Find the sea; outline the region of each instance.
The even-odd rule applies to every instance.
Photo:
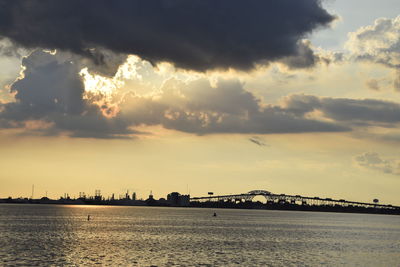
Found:
[[[355,214],[315,212],[254,210],[190,208],[101,206],[12,204],[0,204],[0,266],[286,266],[400,266],[400,216],[390,215]]]

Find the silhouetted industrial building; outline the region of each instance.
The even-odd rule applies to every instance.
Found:
[[[167,199],[168,203],[172,206],[189,206],[190,204],[190,195],[182,195],[177,192],[173,192],[167,195]]]

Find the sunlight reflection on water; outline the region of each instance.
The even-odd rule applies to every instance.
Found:
[[[31,265],[79,266],[86,265],[117,266],[283,266],[400,266],[400,216],[306,212],[247,210],[216,210],[219,217],[211,217],[215,210],[208,209],[136,207],[78,206],[33,205],[11,205],[1,204],[0,209],[0,266]],[[90,213],[91,221],[86,219]]]

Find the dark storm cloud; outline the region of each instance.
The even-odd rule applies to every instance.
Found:
[[[71,58],[75,64],[79,64],[79,67],[82,68],[87,67],[90,72],[101,75],[101,76],[110,77],[110,78],[114,76],[118,70],[119,66],[126,61],[127,55],[113,52],[109,50],[105,49],[98,48],[91,50],[91,55],[89,58],[78,55],[73,56],[67,53]]]
[[[332,61],[336,62],[340,60],[340,53],[333,53],[329,56],[316,54],[312,48],[310,41],[306,40],[302,40],[302,41],[298,43],[297,53],[294,55],[285,57],[279,61],[289,67],[289,69],[305,69],[314,67],[319,62],[323,63],[328,64]]]
[[[299,47],[300,40],[319,27],[327,26],[335,18],[321,7],[320,0],[282,0],[276,1],[254,0],[115,0],[72,0],[64,1],[42,0],[0,0],[0,34],[25,47],[32,48],[63,49],[92,58],[100,64],[102,60],[90,48],[105,48],[117,53],[134,54],[155,63],[162,61],[172,62],[175,66],[188,69],[200,70],[233,68],[240,69],[251,69],[258,63],[264,63],[309,52]],[[291,65],[309,66],[312,62],[308,61],[301,62],[292,60]]]

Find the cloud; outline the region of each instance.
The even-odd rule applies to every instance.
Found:
[[[400,92],[400,70],[396,72],[396,76],[394,80],[393,85],[395,90]]]
[[[120,65],[124,63],[127,59],[127,55],[118,53],[114,53],[113,51],[106,49],[102,48],[90,49],[91,56],[90,58],[69,54],[71,53],[64,53],[69,58],[75,62],[75,64],[79,64],[79,68],[87,68],[92,73],[98,74],[102,76],[109,77],[113,77],[118,70]]]
[[[400,65],[400,16],[393,19],[381,18],[376,20],[373,25],[362,27],[355,32],[349,34],[349,39],[346,45],[350,50],[354,58],[361,60],[371,61],[385,65],[391,68],[399,69]]]
[[[362,27],[356,31],[349,34],[349,38],[346,44],[346,46],[350,51],[349,59],[366,62],[371,62],[383,65],[394,70],[395,76],[393,79],[393,86],[396,91],[400,91],[400,81],[399,77],[400,61],[400,16],[392,19],[388,18],[380,18],[376,20],[373,25]],[[373,80],[366,81],[367,82],[368,87],[374,90],[379,90],[379,84]]]
[[[248,139],[248,140],[253,143],[259,146],[268,146],[263,140],[262,138],[255,136],[252,137]]]
[[[392,128],[383,132],[379,131],[372,131],[368,132],[364,130],[358,131],[353,134],[358,138],[367,139],[376,141],[389,143],[392,145],[397,145],[400,141],[400,132],[396,129],[398,128]]]
[[[65,55],[54,55],[50,53],[37,50],[32,53],[27,57],[23,58],[22,65],[24,69],[22,77],[12,84],[10,88],[11,92],[15,94],[15,102],[6,103],[1,105],[0,119],[3,128],[9,128],[13,127],[17,128],[26,127],[26,122],[37,121],[45,122],[45,127],[42,127],[41,132],[46,135],[53,135],[66,134],[72,136],[81,136],[103,138],[119,137],[135,132],[128,129],[128,125],[116,119],[111,120],[104,116],[101,108],[84,98],[84,88],[83,83],[79,74],[79,64],[74,63],[70,58],[66,60]],[[40,133],[40,127],[35,131]]]
[[[382,159],[380,155],[378,153],[374,152],[367,152],[363,154],[356,156],[355,159],[356,163],[360,166],[366,168],[380,171],[386,173],[391,174],[400,175],[400,161],[398,160],[392,160]]]
[[[12,57],[21,58],[24,53],[23,49],[19,48],[19,47],[14,45],[9,39],[0,37],[0,56]]]
[[[129,122],[136,125],[144,124],[148,125],[159,124],[166,128],[196,134],[233,133],[260,134],[283,133],[324,132],[348,131],[350,128],[333,123],[310,119],[300,116],[296,116],[291,112],[278,106],[265,105],[251,93],[245,90],[239,81],[225,80],[218,80],[215,86],[211,85],[210,81],[204,78],[186,83],[178,80],[172,79],[165,83],[158,95],[151,97],[145,97],[132,94],[127,95],[119,106],[121,111],[118,116]]]
[[[315,96],[305,95],[291,95],[284,100],[284,108],[298,116],[305,116],[309,113],[318,111],[324,117],[337,122],[344,122],[348,125],[356,126],[360,125],[381,126],[391,127],[400,122],[400,104],[395,102],[371,99],[358,99],[336,98],[319,98]]]
[[[80,69],[82,64],[76,56],[65,53],[52,53],[38,50],[23,59],[22,65],[24,69],[23,74],[10,88],[15,97],[15,101],[0,105],[0,119],[2,128],[20,128],[32,133],[26,123],[36,122],[34,132],[49,135],[68,135],[72,137],[117,138],[129,137],[140,133],[132,129],[145,125],[160,125],[165,128],[200,135],[218,133],[238,133],[257,134],[346,131],[350,128],[333,123],[305,118],[279,106],[266,105],[254,95],[243,88],[243,84],[236,80],[228,80],[220,79],[213,83],[205,78],[183,81],[177,78],[172,78],[164,82],[158,92],[151,95],[138,95],[132,92],[111,99],[100,93],[85,91]]]
[[[47,135],[67,135],[73,137],[112,138],[129,138],[141,133],[134,130],[142,126],[159,125],[168,129],[201,135],[224,133],[266,134],[283,133],[336,132],[350,131],[361,127],[378,126],[390,128],[396,127],[400,122],[400,103],[370,99],[331,98],[308,95],[289,95],[278,104],[267,104],[250,92],[244,89],[244,84],[235,79],[219,79],[211,81],[199,75],[187,80],[173,75],[151,94],[139,95],[133,91],[120,93],[115,92],[116,96],[85,90],[81,67],[86,59],[66,52],[51,53],[38,50],[23,59],[23,75],[9,87],[16,98],[14,102],[0,104],[0,128],[19,128],[29,133],[41,133]],[[142,73],[136,73],[135,79],[140,80]],[[151,71],[146,68],[141,70],[145,72]],[[85,75],[91,75],[89,69]]]
[[[287,56],[280,60],[280,62],[286,65],[290,69],[305,69],[314,67],[318,63],[323,63],[328,64],[333,61],[334,63],[341,60],[341,53],[332,53],[325,51],[320,51],[320,53],[316,53],[309,40],[303,40],[298,43],[298,49],[296,55]]]
[[[101,59],[91,48],[106,49],[118,54],[134,54],[153,63],[168,61],[180,68],[202,71],[213,69],[226,69],[231,68],[245,70],[252,69],[258,64],[263,64],[286,57],[295,56],[288,62],[292,66],[307,66],[311,64],[310,50],[299,41],[318,28],[327,26],[336,18],[322,8],[320,0],[281,0],[277,1],[237,0],[153,0],[149,1],[133,0],[88,0],[84,1],[74,0],[65,1],[39,0],[22,0],[14,1],[0,0],[0,34],[27,48],[39,48],[67,50],[91,58],[101,64]],[[299,56],[305,58],[300,61]]]
[[[372,90],[379,91],[380,89],[380,88],[378,80],[375,79],[371,79],[367,81],[366,84],[368,88]]]

